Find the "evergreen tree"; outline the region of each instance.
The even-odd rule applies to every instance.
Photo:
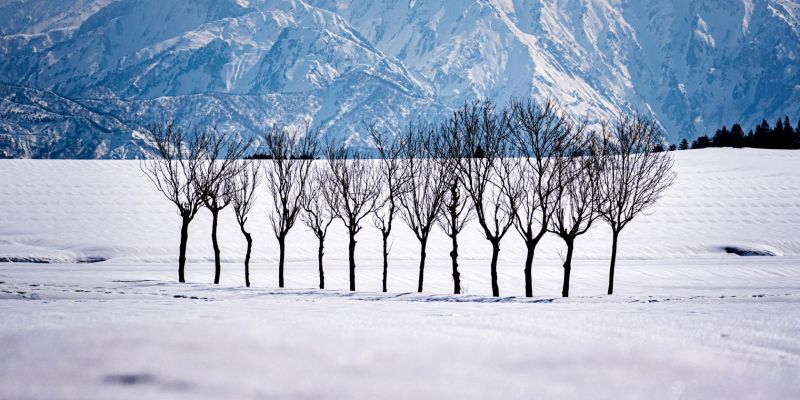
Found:
[[[772,136],[772,130],[769,124],[766,120],[762,120],[761,124],[757,125],[753,138],[752,147],[759,148],[769,148],[770,137]]]
[[[479,144],[475,149],[474,153],[473,154],[473,158],[480,159],[486,158],[485,157],[485,153],[481,146]]]
[[[721,129],[716,131],[715,135],[712,139],[712,143],[710,147],[730,147],[730,133],[725,125]]]
[[[794,148],[795,140],[795,133],[787,115],[786,115],[782,124],[782,130],[776,134],[776,148],[787,149]]]
[[[685,138],[681,140],[678,147],[679,150],[685,150],[689,149],[689,143],[687,139]]]
[[[796,149],[800,149],[800,120],[799,118],[797,127],[795,130],[795,137],[794,148]]]
[[[743,130],[740,124],[736,123],[733,126],[730,132],[730,146],[737,148],[742,148],[745,144],[745,138]]]
[[[745,137],[744,142],[746,147],[754,147],[754,134],[752,128]]]
[[[782,143],[785,136],[784,126],[782,121],[779,117],[771,136],[768,147],[771,148],[781,148]]]
[[[712,144],[710,139],[707,135],[703,135],[694,140],[691,147],[693,149],[701,149],[711,147],[711,143]]]
[[[733,147],[738,148],[745,147],[775,149],[800,149],[800,120],[796,130],[792,125],[787,115],[776,120],[774,128],[772,128],[767,120],[763,120],[746,134],[745,134],[741,125],[736,122],[729,131],[725,125],[716,131],[712,138],[708,139],[707,136],[699,137],[691,144],[691,148],[696,149],[708,147]],[[684,149],[683,140],[677,149]]]

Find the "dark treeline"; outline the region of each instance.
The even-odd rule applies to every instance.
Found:
[[[729,130],[726,125],[717,130],[713,136],[704,135],[699,137],[690,143],[684,138],[678,146],[678,150],[724,147],[740,148],[744,147],[770,149],[800,149],[800,121],[796,122],[798,126],[794,127],[786,115],[783,119],[778,119],[773,128],[766,119],[746,133],[740,124],[734,124]]]
[[[253,154],[245,156],[244,158],[250,160],[271,160],[276,159],[274,155],[261,152],[258,152]],[[310,160],[318,159],[318,157],[313,155],[299,155],[297,156],[292,156],[291,159]]]
[[[275,126],[263,134],[263,146],[246,155],[253,142],[243,143],[234,136],[214,129],[183,130],[172,122],[153,124],[147,133],[158,150],[156,159],[143,162],[142,169],[158,190],[176,206],[181,222],[179,281],[184,283],[188,226],[202,207],[213,214],[211,235],[215,264],[214,283],[219,283],[221,250],[217,236],[218,212],[231,205],[247,245],[244,268],[246,286],[250,285],[249,265],[253,240],[246,225],[258,192],[264,188],[271,202],[267,215],[278,245],[278,286],[285,287],[286,240],[299,220],[318,238],[317,264],[320,290],[325,288],[324,251],[329,226],[337,221],[347,229],[349,288],[356,291],[356,251],[360,232],[369,222],[382,233],[383,291],[388,291],[390,245],[395,221],[404,221],[419,242],[418,292],[423,292],[429,236],[438,226],[449,239],[454,295],[462,292],[459,266],[459,235],[471,220],[491,246],[487,264],[493,296],[499,296],[498,259],[505,238],[516,233],[523,239],[527,252],[522,275],[526,296],[533,296],[535,250],[547,233],[562,239],[564,247],[562,296],[568,297],[573,258],[582,235],[602,221],[612,229],[608,294],[613,294],[615,265],[621,233],[628,223],[653,205],[674,180],[672,153],[663,151],[667,143],[656,121],[642,114],[622,115],[591,130],[583,120],[574,117],[551,100],[511,99],[505,108],[486,102],[466,103],[441,122],[418,120],[402,132],[380,131],[373,125],[365,125],[363,137],[369,141],[371,149],[353,146],[325,135],[318,129],[292,129]]]

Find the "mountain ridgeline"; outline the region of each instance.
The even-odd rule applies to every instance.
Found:
[[[575,114],[598,120],[635,110],[652,113],[674,142],[694,139],[732,121],[753,127],[763,119],[800,113],[800,0],[692,0],[678,3],[655,0],[470,0],[466,1],[202,0],[0,0],[0,156],[50,158],[140,158],[152,151],[140,131],[154,120],[172,119],[188,126],[213,125],[245,138],[261,135],[272,125],[301,126],[310,123],[345,141],[365,141],[364,124],[373,124],[380,129],[402,129],[413,119],[443,117],[465,101],[486,98],[502,104],[511,96],[554,98]]]

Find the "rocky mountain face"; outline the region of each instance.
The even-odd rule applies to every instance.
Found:
[[[673,141],[706,133],[723,124],[739,121],[747,126],[766,116],[800,115],[800,0],[689,0],[678,2],[651,0],[470,0],[459,1],[325,0],[0,0],[0,155],[8,157],[127,158],[146,156],[149,147],[139,132],[151,121],[170,118],[188,125],[212,124],[243,136],[256,136],[271,124],[300,125],[309,122],[344,140],[358,140],[366,122],[386,128],[401,128],[416,117],[438,118],[463,101],[489,99],[502,103],[510,96],[553,97],[576,114],[596,120],[635,110],[654,114]]]

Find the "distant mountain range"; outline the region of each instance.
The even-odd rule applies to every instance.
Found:
[[[595,120],[634,110],[653,113],[673,141],[706,133],[737,120],[748,127],[765,116],[799,115],[800,111],[800,0],[464,0],[460,1],[326,0],[0,0],[0,157],[137,158],[150,152],[140,132],[153,120],[171,118],[187,125],[215,125],[243,136],[258,135],[271,124],[298,125],[311,122],[343,140],[358,140],[366,122],[387,128],[401,128],[417,117],[439,118],[464,101],[488,98],[502,104],[510,96],[552,97],[577,114]]]

